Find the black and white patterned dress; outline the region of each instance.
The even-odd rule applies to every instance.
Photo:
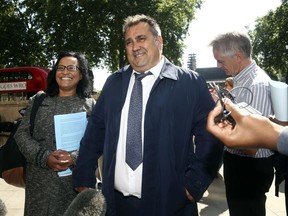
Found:
[[[30,105],[15,136],[15,138],[21,152],[23,153],[27,160],[25,199],[25,215],[28,216],[49,216],[62,216],[69,205],[76,195],[75,191],[73,191],[72,182],[72,176],[60,177],[52,170],[47,165],[48,156],[52,151],[56,150],[54,123],[54,115],[74,113],[83,111],[87,113],[87,118],[89,117],[96,100],[89,98],[84,99],[77,96],[72,96],[70,97],[46,97],[39,108],[35,120],[33,137],[30,136],[29,130],[30,108],[34,101],[34,97],[30,99],[29,103]]]

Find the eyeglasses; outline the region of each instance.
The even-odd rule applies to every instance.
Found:
[[[75,65],[69,65],[65,66],[63,65],[59,65],[56,67],[57,71],[64,71],[66,67],[67,71],[74,72],[78,70],[80,70],[78,69],[80,68]]]

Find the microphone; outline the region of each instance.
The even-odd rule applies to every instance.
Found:
[[[7,209],[5,204],[0,198],[0,216],[5,216],[7,213]]]
[[[81,192],[77,195],[68,207],[63,216],[105,216],[106,212],[106,202],[104,197],[101,191],[99,190],[92,189],[88,189]]]

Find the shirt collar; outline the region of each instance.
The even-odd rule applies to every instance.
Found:
[[[239,73],[234,77],[235,80],[234,81],[238,82],[244,79],[245,79],[246,76],[248,76],[253,68],[257,68],[255,67],[257,66],[255,61],[253,61],[248,65]]]

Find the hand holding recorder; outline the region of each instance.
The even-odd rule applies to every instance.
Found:
[[[233,104],[230,99],[225,98],[222,100],[223,104],[219,103],[217,105],[210,113],[208,117],[207,126],[207,130],[219,139],[227,146],[231,148],[267,148],[276,150],[276,143],[279,136],[284,127],[281,126],[272,122],[268,118],[255,114],[251,114],[250,109],[243,109],[239,108],[239,104]],[[219,121],[215,121],[215,118],[223,113],[223,105],[231,117],[235,122],[235,124],[231,124],[228,120],[224,118]]]

